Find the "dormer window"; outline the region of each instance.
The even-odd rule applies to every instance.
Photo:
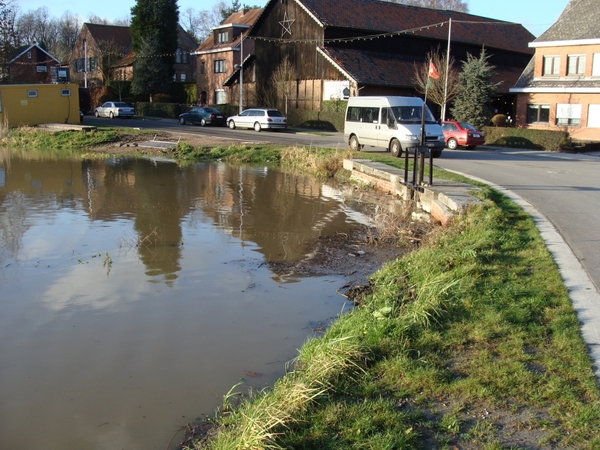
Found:
[[[221,31],[219,32],[218,33],[218,43],[224,43],[229,42],[229,32],[227,31]]]
[[[586,55],[582,54],[583,55],[568,55],[568,64],[567,75],[572,76],[582,76],[584,75],[586,59]]]
[[[560,68],[560,56],[550,55],[544,57],[543,76],[554,76],[558,77]]]

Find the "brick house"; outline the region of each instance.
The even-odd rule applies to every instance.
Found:
[[[108,79],[125,80],[131,80],[133,73],[133,64],[136,59],[132,46],[132,41],[129,27],[121,26],[84,23],[76,41],[74,48],[71,54],[71,79],[82,87],[103,86]],[[196,67],[195,59],[191,55],[197,44],[182,27],[178,24],[178,47],[175,54],[174,71],[174,81],[189,82],[194,80]]]
[[[445,50],[448,44],[449,26],[451,21],[451,52],[458,69],[468,54],[478,56],[484,47],[490,63],[496,67],[494,82],[502,82],[494,107],[513,115],[515,94],[508,93],[535,52],[527,46],[535,37],[521,25],[455,11],[432,9],[376,0],[269,0],[243,42],[254,41],[254,56],[247,69],[244,64],[244,83],[251,83],[245,73],[250,74],[259,92],[268,90],[272,75],[286,57],[291,64],[294,73],[292,93],[288,98],[291,108],[311,110],[319,110],[324,100],[341,99],[357,95],[418,95],[414,78],[415,64],[424,64],[428,51]],[[231,68],[226,68],[231,76],[224,82],[228,85],[237,82]]]
[[[8,83],[13,84],[26,84],[49,83],[56,80],[52,80],[52,75],[60,65],[59,61],[36,43],[18,48],[15,52],[15,56],[8,62]]]
[[[583,141],[600,141],[600,11],[597,0],[570,0],[562,13],[554,24],[529,45],[536,50],[534,56],[510,92],[517,94],[516,126],[520,127],[555,130],[567,130],[573,139]]]
[[[71,56],[71,80],[81,87],[90,87],[103,86],[107,80],[113,76],[112,67],[127,54],[131,46],[131,35],[128,27],[111,25],[84,23],[75,43]]]
[[[253,84],[254,78],[252,71],[245,72],[254,58],[254,41],[245,38],[250,28],[254,23],[262,11],[262,7],[255,9],[244,9],[231,15],[219,25],[213,28],[213,32],[193,53],[197,58],[197,73],[198,103],[203,104],[214,104],[237,103],[239,90],[227,89],[226,81],[239,76],[239,64],[243,58],[244,81]],[[244,104],[254,103],[253,91],[249,85],[244,91]]]

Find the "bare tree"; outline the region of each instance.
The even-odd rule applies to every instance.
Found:
[[[435,9],[450,10],[462,12],[468,12],[468,1],[458,0],[390,0],[394,3],[404,4],[408,5],[424,7]]]
[[[103,40],[100,40],[97,44],[101,52],[98,62],[98,68],[102,77],[102,83],[107,86],[113,79],[113,66],[123,57],[123,47],[117,43],[112,39],[107,39]]]
[[[451,55],[448,61],[445,53],[441,53],[439,47],[429,52],[424,63],[420,64],[415,64],[413,81],[416,85],[417,91],[424,95],[427,88],[427,99],[440,106],[442,113],[442,117],[445,117],[444,111],[447,104],[457,97],[459,90],[458,75],[459,71],[454,66],[455,59]],[[430,62],[433,63],[439,74],[439,78],[435,79],[429,76]],[[447,68],[449,72],[446,74]]]
[[[68,62],[78,36],[82,24],[78,16],[74,15],[68,11],[61,16],[58,22],[58,39],[56,47],[52,54],[62,62]]]
[[[297,77],[297,72],[287,56],[284,56],[282,60],[273,73],[271,77],[271,82],[275,90],[279,102],[283,101],[285,113],[286,116],[288,112],[288,101],[293,92],[293,83]]]

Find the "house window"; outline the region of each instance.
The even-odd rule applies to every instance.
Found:
[[[205,74],[206,72],[206,65],[205,61],[201,61],[200,64],[200,72],[201,74]]]
[[[560,64],[560,56],[544,56],[543,76],[559,76]]]
[[[226,91],[222,89],[217,89],[219,90],[215,90],[215,104],[223,104],[227,103],[226,96]]]
[[[214,64],[214,73],[225,73],[225,60],[216,60]]]
[[[574,75],[583,76],[585,68],[585,55],[568,55],[568,66],[567,75]]]
[[[72,96],[71,95],[71,90],[69,89],[62,89],[61,92],[61,96],[66,97]]]
[[[582,109],[580,104],[557,104],[556,119],[556,125],[563,126],[579,126],[581,118],[581,109]]]
[[[588,125],[586,125],[590,128],[600,128],[600,105],[598,104],[591,104],[589,105],[588,114]]]
[[[31,59],[32,55],[31,52],[27,52],[27,58],[30,59]]]
[[[224,43],[229,41],[228,34],[229,34],[228,31],[223,31],[218,33],[218,43]]]
[[[527,104],[527,124],[538,123],[549,123],[549,117],[550,105],[544,104]]]
[[[187,78],[186,74],[184,73],[183,72],[180,76],[180,80],[181,82],[185,82]]]
[[[600,53],[595,53],[593,54],[592,75],[594,77],[600,77]]]
[[[186,64],[188,63],[188,54],[190,54],[186,51],[183,51],[182,54],[183,59],[183,63]]]
[[[176,52],[176,63],[181,63],[182,58],[181,55],[181,49],[177,49]]]

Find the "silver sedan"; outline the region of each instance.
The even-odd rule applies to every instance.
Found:
[[[133,117],[135,112],[134,108],[123,102],[117,102],[109,101],[94,109],[95,117],[107,117],[111,118],[120,117]]]

